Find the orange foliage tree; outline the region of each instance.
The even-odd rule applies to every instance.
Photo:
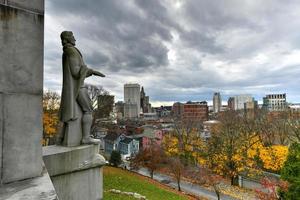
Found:
[[[53,144],[55,140],[55,136],[58,130],[59,123],[58,114],[59,107],[60,101],[60,97],[57,92],[50,91],[44,92],[43,99],[43,145],[46,145]]]

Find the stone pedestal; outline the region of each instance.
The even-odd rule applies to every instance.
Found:
[[[99,145],[85,145],[74,147],[66,147],[53,145],[51,146],[43,147],[43,157],[45,165],[48,171],[54,186],[57,194],[60,200],[80,200],[84,199],[93,200],[99,200],[103,199],[103,178],[102,167],[105,163],[105,159],[98,153],[99,149]]]
[[[42,175],[38,177],[32,178],[3,185],[0,189],[0,199],[3,200],[58,200],[54,187],[48,174],[46,170],[47,169],[44,169]]]

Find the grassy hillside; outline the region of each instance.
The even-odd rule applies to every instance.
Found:
[[[140,194],[144,196],[149,200],[157,200],[161,199],[170,200],[186,200],[190,199],[189,197],[184,195],[161,184],[148,178],[117,168],[110,167],[106,166],[103,171],[104,171],[104,200],[136,200],[135,198],[109,192],[110,189],[115,189],[120,190],[126,192],[135,192]]]

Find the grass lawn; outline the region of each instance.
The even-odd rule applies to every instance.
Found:
[[[113,167],[105,166],[103,170],[104,176],[104,200],[136,200],[135,198],[123,195],[118,194],[114,194],[108,191],[111,189],[115,189],[120,190],[124,192],[135,192],[140,194],[144,196],[149,200],[158,200],[162,199],[167,200],[185,200],[192,199],[170,188],[150,179],[128,171]]]

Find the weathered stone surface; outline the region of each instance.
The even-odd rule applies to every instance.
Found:
[[[99,150],[99,145],[83,145],[75,147],[66,147],[53,145],[49,146],[43,147],[43,159],[50,176],[55,176],[67,173],[78,171],[89,168],[103,166],[105,163],[105,158],[98,154]]]
[[[3,139],[2,141],[3,137],[3,113],[2,115],[3,111],[3,100],[2,96],[3,96],[1,92],[0,94],[0,185],[1,183],[2,166],[2,143]]]
[[[74,147],[67,147],[52,145],[54,146],[49,146],[43,147],[43,157],[45,165],[48,171],[54,185],[56,191],[59,198],[63,200],[80,200],[85,199],[94,200],[98,200],[103,198],[103,176],[101,168],[105,163],[105,159],[100,155],[98,154],[99,150],[99,145],[85,145]]]
[[[3,183],[6,183],[33,177],[41,175],[42,169],[42,148],[41,144],[42,134],[42,99],[40,95],[18,94],[4,94],[3,97],[3,116],[4,122],[3,133],[2,162],[3,166],[2,173],[2,179]]]
[[[5,186],[0,187],[0,199],[3,200],[56,200],[58,199],[53,185],[49,176],[46,170],[45,170],[42,175],[42,176],[34,178],[16,182],[4,185]]]
[[[42,171],[42,150],[41,146],[42,128],[42,103],[43,81],[43,45],[44,19],[43,12],[44,0],[1,0],[0,3],[0,140],[0,181],[1,187],[6,187],[8,183],[38,176],[40,176]],[[34,11],[39,10],[39,12]]]
[[[43,15],[35,14],[6,6],[0,4],[0,28],[1,26],[0,37],[0,92],[9,93],[27,93],[42,94],[43,90],[43,51],[44,17]],[[37,2],[36,0],[32,2]],[[43,2],[42,0],[38,2]],[[24,3],[23,1],[18,1]],[[29,0],[25,2],[31,1]]]
[[[78,114],[78,119],[73,121],[69,121],[68,123],[65,123],[63,130],[64,133],[63,134],[64,136],[63,145],[69,147],[79,146],[81,144],[82,134],[82,121],[81,123],[82,117],[82,112],[78,104],[78,103],[75,102],[74,104]]]
[[[96,168],[93,168],[85,170],[59,176],[51,177],[54,186],[59,198],[63,200],[81,200],[85,199],[92,200],[99,200],[103,199],[103,176],[102,169]]]
[[[28,10],[34,12],[38,12],[43,13],[44,11],[44,1],[38,0],[7,0],[7,4],[10,6],[16,7],[19,8]]]
[[[93,120],[92,115],[93,108],[91,100],[89,96],[87,87],[84,86],[84,80],[88,77],[92,75],[100,76],[101,77],[105,77],[105,75],[98,71],[88,68],[84,62],[81,53],[75,46],[76,41],[72,31],[63,31],[60,35],[63,48],[62,65],[63,63],[63,82],[61,99],[60,104],[60,121],[64,123],[65,129],[69,134],[66,136],[62,136],[72,141],[74,136],[69,132],[75,127],[82,126],[80,130],[82,133],[82,137],[81,144],[97,144],[101,141],[93,139],[90,135],[92,123]],[[82,112],[82,119],[78,118],[77,112],[73,111],[77,108],[80,108]],[[75,130],[76,133],[79,130]],[[64,134],[67,132],[63,132]]]

